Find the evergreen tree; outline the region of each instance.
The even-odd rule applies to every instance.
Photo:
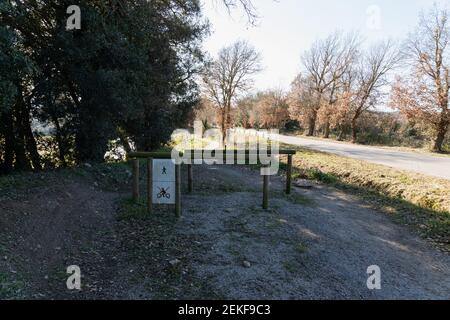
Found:
[[[0,154],[4,169],[40,168],[40,160],[37,152],[35,137],[31,131],[31,116],[52,128],[51,134],[58,148],[58,163],[64,165],[70,157],[80,161],[102,161],[110,139],[120,138],[125,145],[130,138],[139,150],[151,150],[166,142],[174,128],[182,125],[188,114],[197,101],[198,91],[194,78],[202,63],[201,41],[208,28],[201,15],[199,2],[195,0],[150,0],[118,1],[82,0],[78,1],[82,14],[81,30],[66,31],[67,8],[74,3],[70,0],[40,1],[3,0],[0,7],[0,20],[2,43],[0,47],[0,95],[1,121],[0,141],[3,145]],[[11,137],[8,133],[12,124],[17,133]],[[8,151],[7,144],[12,146],[13,152]]]

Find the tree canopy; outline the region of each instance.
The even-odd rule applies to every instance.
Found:
[[[0,167],[2,171],[31,168],[36,169],[46,165],[64,165],[70,162],[102,161],[110,140],[121,138],[125,149],[130,148],[129,141],[133,141],[135,148],[148,150],[158,147],[167,140],[174,128],[183,124],[187,115],[198,100],[198,90],[194,77],[202,63],[201,40],[208,30],[207,24],[201,15],[199,0],[144,0],[122,1],[79,0],[78,4],[82,11],[82,26],[80,30],[66,31],[67,9],[73,1],[64,0],[46,1],[5,0],[0,4]],[[55,150],[56,159],[49,160],[37,150],[40,143],[45,143]],[[43,136],[32,131],[32,124],[36,121],[52,129]]]

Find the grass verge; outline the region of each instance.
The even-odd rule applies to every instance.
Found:
[[[450,181],[432,177],[412,172],[397,170],[381,165],[373,164],[359,160],[298,147],[298,152],[294,158],[293,177],[319,181],[359,195],[368,200],[378,208],[390,214],[397,220],[415,229],[424,237],[435,243],[446,251],[450,251]],[[283,162],[282,168],[286,166]]]
[[[51,170],[32,172],[19,172],[7,175],[0,175],[0,200],[5,199],[14,199],[18,200],[22,197],[26,196],[31,189],[57,185],[63,181],[74,181],[81,180],[90,182],[94,186],[99,187],[106,191],[115,191],[128,185],[131,180],[131,169],[127,163],[122,162],[120,163],[110,163],[84,164],[76,167],[62,168]]]

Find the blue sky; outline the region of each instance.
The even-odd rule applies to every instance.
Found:
[[[262,54],[264,71],[256,77],[255,89],[262,90],[272,88],[288,89],[290,83],[301,68],[300,56],[310,45],[315,38],[325,36],[337,29],[345,31],[359,31],[369,44],[387,38],[392,38],[400,41],[404,40],[408,33],[414,31],[421,10],[429,8],[436,2],[449,3],[449,1],[421,0],[271,0],[254,0],[260,19],[257,27],[249,27],[244,16],[239,11],[233,12],[231,18],[218,0],[204,0],[204,12],[212,26],[212,34],[205,43],[205,48],[213,57],[224,46],[230,44],[239,39],[248,41]]]

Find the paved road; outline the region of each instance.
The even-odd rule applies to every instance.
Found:
[[[399,151],[382,148],[348,144],[295,137],[280,135],[273,137],[284,143],[308,148],[316,150],[368,161],[374,163],[385,165],[395,168],[413,171],[450,180],[450,157],[444,157],[434,156],[412,152]]]

